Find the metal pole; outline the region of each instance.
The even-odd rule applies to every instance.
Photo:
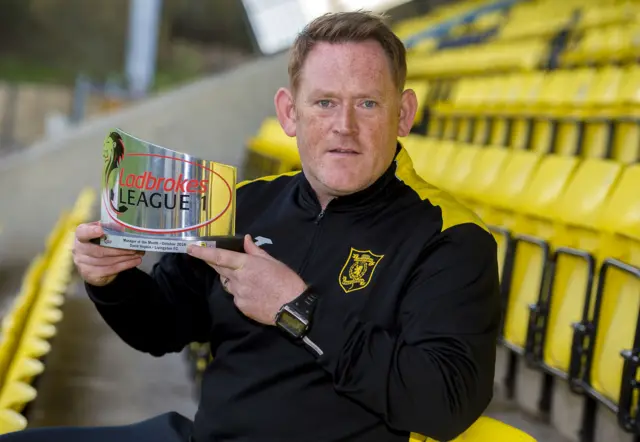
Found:
[[[139,98],[145,96],[153,83],[156,64],[158,39],[162,6],[162,0],[130,0],[129,23],[129,31],[127,44],[126,65],[126,75],[129,92],[133,98]]]

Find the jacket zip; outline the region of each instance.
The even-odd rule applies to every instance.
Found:
[[[298,276],[302,276],[312,257],[316,247],[316,244],[320,235],[322,225],[321,223],[326,213],[326,209],[322,209],[316,218],[314,222],[316,227],[313,234],[312,239],[309,245],[305,256],[303,260],[300,268],[298,272]]]

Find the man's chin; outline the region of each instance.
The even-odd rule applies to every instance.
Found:
[[[368,187],[366,183],[356,182],[347,182],[339,181],[337,182],[331,182],[325,183],[325,185],[335,197],[339,197],[349,195],[355,193],[364,189]]]

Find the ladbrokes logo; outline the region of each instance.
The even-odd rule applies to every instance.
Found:
[[[177,179],[161,177],[155,177],[149,170],[141,175],[131,174],[126,174],[125,169],[121,168],[119,176],[119,204],[126,206],[134,206],[138,207],[142,205],[158,209],[167,209],[172,210],[177,208],[184,211],[190,210],[193,203],[192,198],[200,196],[192,194],[201,194],[202,210],[206,211],[208,180],[185,179],[181,173]]]
[[[199,193],[205,193],[207,189],[208,180],[199,180],[193,179],[185,180],[181,173],[177,180],[170,178],[166,179],[163,177],[154,177],[152,172],[146,172],[142,175],[129,174],[125,176],[125,170],[121,168],[120,175],[120,186],[150,191],[154,190],[157,191],[162,190],[166,192]]]

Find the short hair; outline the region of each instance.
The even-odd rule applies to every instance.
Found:
[[[402,92],[405,85],[407,69],[406,62],[406,49],[403,43],[385,22],[386,15],[363,11],[327,13],[311,21],[299,34],[295,40],[291,49],[288,70],[290,83],[294,93],[299,84],[299,78],[306,58],[316,43],[321,42],[335,43],[362,42],[369,40],[377,41],[382,47],[387,56],[395,86]]]

